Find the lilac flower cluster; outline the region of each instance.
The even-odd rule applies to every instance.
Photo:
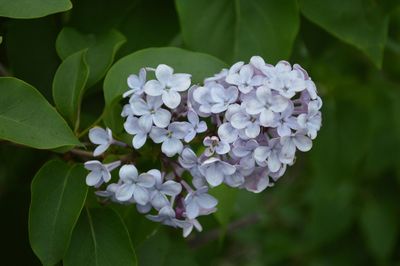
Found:
[[[199,231],[203,230],[197,218],[202,215],[207,215],[215,211],[218,201],[208,193],[209,189],[224,184],[258,193],[271,186],[285,173],[287,167],[294,163],[297,149],[303,152],[310,150],[320,128],[322,102],[316,91],[316,86],[305,70],[296,64],[292,66],[287,61],[281,61],[275,66],[265,63],[261,57],[253,56],[249,63],[239,62],[212,77],[206,78],[201,86],[192,84],[190,74],[175,73],[171,67],[161,64],[156,69],[148,68],[141,69],[138,75],[129,76],[127,82],[130,89],[122,95],[129,100],[123,107],[122,116],[126,119],[124,125],[125,131],[132,136],[132,145],[135,150],[139,149],[147,143],[161,144],[163,172],[154,169],[139,174],[134,164],[125,164],[119,169],[119,182],[109,184],[105,191],[97,191],[97,195],[108,198],[116,202],[127,204],[135,203],[139,212],[148,213],[146,217],[151,220],[182,229],[185,237],[195,228]],[[110,171],[120,166],[120,161],[104,164],[96,160],[85,163],[85,167],[91,171],[87,177],[87,184],[97,188],[111,180]],[[99,145],[95,150],[94,155],[99,156],[112,144],[122,144],[112,138],[111,130],[95,127],[88,133],[92,143]],[[146,80],[148,72],[154,72],[155,79]],[[186,180],[183,176],[184,171],[190,173],[191,180]]]

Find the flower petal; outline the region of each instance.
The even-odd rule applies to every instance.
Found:
[[[179,93],[173,90],[168,90],[170,91],[165,90],[162,94],[162,99],[165,105],[170,108],[173,109],[177,107],[180,103],[181,101],[181,97]]]
[[[183,149],[183,145],[181,141],[176,138],[172,137],[173,138],[167,138],[163,143],[161,147],[162,152],[169,157],[171,157],[175,155],[175,154],[179,154],[182,150]]]
[[[168,111],[164,109],[160,108],[154,113],[153,118],[154,123],[157,127],[164,128],[168,126],[170,122],[171,118],[171,113]]]

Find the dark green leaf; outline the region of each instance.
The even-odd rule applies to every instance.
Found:
[[[55,110],[34,87],[18,79],[9,77],[0,78],[0,138],[39,149],[50,149],[70,145],[79,145],[79,141],[73,134],[67,124]]]
[[[57,52],[62,59],[63,59],[80,50],[88,48],[86,56],[86,60],[90,70],[90,74],[88,80],[88,87],[92,86],[102,78],[103,78],[109,68],[113,62],[116,53],[120,47],[126,40],[124,36],[117,31],[113,30],[100,34],[91,34],[85,35],[74,29],[66,27],[62,30],[57,38],[56,46]]]
[[[72,167],[61,161],[54,160],[45,164],[39,171],[32,182],[31,195],[31,205],[29,215],[29,235],[32,248],[41,261],[45,265],[54,265],[63,258],[68,247],[71,237],[73,229],[77,221],[85,201],[87,191],[87,187],[85,183],[85,176],[86,172],[82,166],[76,165]]]
[[[118,214],[113,210],[105,208],[87,209],[82,214],[74,231],[68,251],[63,261],[65,266],[78,266],[83,265],[88,266],[92,266],[137,265],[136,258],[127,229]]]
[[[68,120],[72,127],[76,128],[79,124],[80,106],[85,87],[90,71],[85,60],[86,49],[75,53],[66,58],[59,67],[55,75],[53,82],[53,98],[58,111]]]
[[[159,64],[167,64],[173,67],[176,72],[190,73],[192,76],[192,83],[200,83],[205,77],[213,75],[226,66],[223,62],[211,56],[204,54],[187,51],[182,49],[169,47],[170,48],[151,48],[138,51],[127,56],[121,59],[116,63],[112,67],[107,74],[104,83],[104,92],[106,105],[110,105],[114,100],[122,95],[128,88],[126,81],[128,76],[131,74],[137,74],[142,67],[155,67]]]
[[[72,8],[72,3],[68,0],[14,0],[0,0],[0,16],[6,17],[17,18],[22,18],[24,19],[41,17],[49,15],[55,13],[66,11]]]
[[[327,31],[349,44],[353,45],[365,53],[372,61],[376,66],[380,67],[382,62],[384,47],[385,47],[389,16],[383,12],[378,4],[372,1],[365,1],[361,0],[349,1],[344,0],[336,1],[301,0],[301,9],[303,14],[310,20],[323,28]]]
[[[293,42],[297,34],[299,26],[299,21],[298,8],[295,0],[286,1],[260,0],[247,1],[245,0],[229,1],[231,0],[216,1],[176,0],[177,9],[180,18],[184,43],[192,49],[197,51],[209,53],[230,62],[234,60],[247,60],[254,55],[259,55],[274,63],[279,60],[288,58],[291,52]]]

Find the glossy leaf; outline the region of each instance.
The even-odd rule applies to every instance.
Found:
[[[109,68],[113,62],[116,53],[120,47],[126,40],[122,34],[115,30],[111,30],[101,34],[83,34],[76,30],[75,29],[66,27],[62,30],[57,38],[56,46],[57,52],[62,60],[82,49],[88,49],[86,56],[86,60],[90,70],[90,74],[88,80],[88,87],[92,86],[102,78],[103,78]]]
[[[97,209],[87,209],[83,212],[73,233],[72,239],[67,253],[62,263],[67,266],[80,266],[78,265],[92,266],[133,265],[137,265],[136,258],[128,232],[122,220],[116,212],[110,209],[102,208]]]
[[[72,3],[68,0],[56,0],[58,1],[50,0],[0,0],[0,16],[4,17],[17,18],[21,18],[25,19],[32,18],[43,17],[54,13],[63,12],[68,10],[72,8]]]
[[[75,137],[65,121],[34,87],[18,79],[9,77],[0,78],[0,138],[39,149],[50,149],[70,145],[79,145],[79,140]]]
[[[243,0],[233,1],[227,0],[219,1],[205,0],[207,1],[185,0],[176,0],[177,9],[180,19],[184,43],[190,48],[197,51],[209,53],[230,62],[237,60],[247,60],[254,55],[259,55],[274,63],[278,60],[287,59],[290,55],[293,43],[298,31],[299,23],[298,7],[295,0],[284,1],[264,0],[257,0],[249,1]]]
[[[59,67],[55,75],[53,82],[53,99],[58,110],[68,121],[74,128],[79,121],[80,106],[85,87],[90,71],[85,60],[86,49],[73,54],[66,58]]]
[[[338,1],[301,0],[301,9],[303,14],[310,20],[345,42],[358,48],[368,56],[376,66],[381,67],[388,28],[388,15],[381,10],[378,4],[371,1],[361,1],[363,0],[349,1],[344,0]]]
[[[142,67],[155,67],[159,64],[167,64],[173,67],[176,72],[190,73],[192,76],[192,83],[200,83],[205,77],[213,75],[226,66],[222,61],[209,55],[192,52],[178,48],[167,47],[169,48],[152,48],[141,50],[126,56],[113,65],[107,74],[104,83],[104,93],[106,105],[110,105],[115,99],[119,97],[128,89],[127,82],[127,77],[131,74],[137,74]]]
[[[68,247],[71,237],[73,229],[78,219],[87,195],[87,187],[85,183],[85,178],[86,172],[81,165],[70,166],[62,161],[54,160],[45,164],[36,175],[32,182],[31,195],[31,204],[29,216],[29,237],[32,248],[41,261],[45,265],[53,265],[62,259]]]

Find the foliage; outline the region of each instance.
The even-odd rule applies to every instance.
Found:
[[[400,261],[400,206],[400,122],[398,116],[400,109],[400,5],[394,0],[367,1],[357,0],[322,1],[306,0],[275,1],[179,0],[174,1],[86,0],[64,1],[36,0],[0,1],[0,63],[0,200],[3,265],[63,264],[70,265],[394,265]],[[142,67],[166,63],[180,71],[191,72],[196,82],[237,60],[248,61],[249,57],[257,54],[272,62],[284,59],[303,65],[313,78],[323,99],[323,126],[310,153],[298,156],[295,166],[290,168],[279,184],[258,195],[222,187],[214,192],[221,200],[221,210],[204,222],[204,231],[184,241],[177,231],[161,228],[140,216],[134,208],[114,205],[104,206],[83,183],[85,174],[80,163],[87,159],[85,153],[74,152],[86,148],[88,128],[95,124],[110,126],[122,139],[127,137],[118,131],[119,97],[126,88],[126,77]],[[154,151],[145,148],[138,159],[138,164],[149,169],[158,164],[159,159]]]

